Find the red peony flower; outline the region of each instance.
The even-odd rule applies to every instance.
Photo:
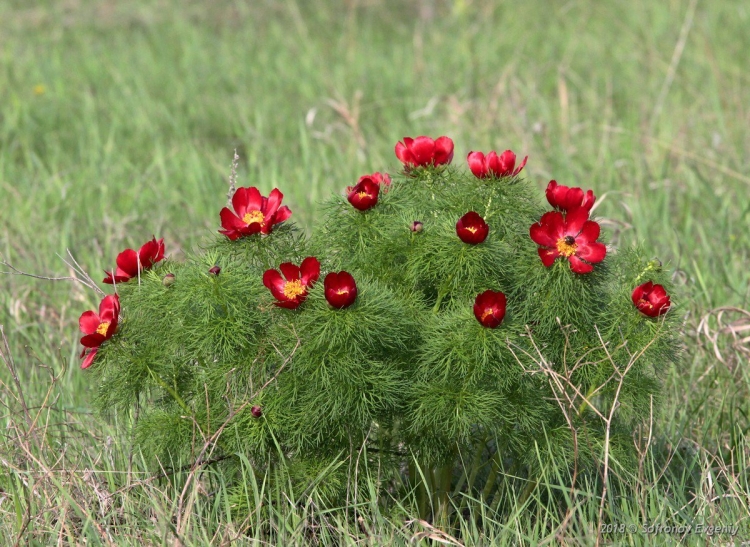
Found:
[[[157,241],[153,236],[152,240],[147,242],[140,248],[138,252],[132,249],[127,249],[119,254],[116,259],[116,264],[117,268],[114,272],[105,271],[106,277],[102,282],[110,284],[125,282],[138,276],[141,271],[151,268],[156,263],[164,259],[164,254],[165,250],[163,238]]]
[[[387,192],[391,184],[391,180],[390,176],[386,173],[375,172],[375,173],[368,175],[364,175],[359,178],[358,183],[360,183],[364,180],[369,179],[378,185],[383,193]]]
[[[491,328],[496,328],[503,321],[506,311],[506,297],[504,292],[488,290],[476,296],[473,309],[475,317],[484,327]]]
[[[423,167],[432,165],[436,166],[450,163],[453,157],[454,148],[454,144],[452,140],[445,136],[440,137],[436,140],[425,136],[421,136],[414,139],[404,136],[403,143],[399,142],[395,147],[395,153],[398,158],[404,165],[407,171],[415,167]]]
[[[671,305],[670,298],[663,286],[659,284],[654,284],[651,280],[636,287],[632,294],[632,300],[637,309],[646,316],[655,317],[665,314],[669,309]]]
[[[483,242],[487,237],[489,230],[489,226],[479,214],[473,211],[470,211],[460,218],[456,225],[456,232],[461,241],[468,244],[478,244]]]
[[[260,418],[262,415],[262,409],[259,405],[255,405],[251,407],[251,413],[254,418]]]
[[[585,209],[580,208],[568,213],[564,218],[563,213],[556,211],[548,212],[543,215],[538,223],[533,224],[530,228],[530,236],[533,241],[542,247],[538,249],[539,256],[546,267],[550,267],[556,258],[563,257],[569,260],[572,271],[579,274],[590,273],[593,269],[592,264],[601,262],[606,254],[606,248],[604,244],[596,242],[600,232],[599,224],[588,219],[588,214]]]
[[[595,197],[592,190],[588,190],[585,194],[581,188],[575,187],[570,188],[559,184],[553,179],[548,185],[546,192],[546,196],[549,203],[555,208],[569,213],[577,209],[582,209],[589,213],[594,205]]]
[[[291,212],[287,206],[280,206],[284,195],[277,189],[273,189],[268,198],[262,196],[256,187],[241,187],[236,190],[232,198],[234,213],[225,207],[220,211],[221,222],[224,229],[219,231],[231,240],[235,240],[243,236],[259,233],[269,234],[275,225],[286,220],[291,216]]]
[[[506,150],[499,156],[493,151],[489,152],[486,157],[482,152],[469,152],[467,159],[471,172],[478,178],[498,177],[509,177],[518,175],[527,162],[528,156],[524,158],[519,166],[515,169],[516,158],[516,154],[510,150]]]
[[[347,199],[355,208],[361,211],[367,210],[375,206],[378,201],[380,186],[369,177],[363,177],[354,187],[347,187],[346,191],[348,196]]]
[[[307,298],[308,290],[318,279],[320,275],[320,262],[314,257],[306,257],[299,267],[289,262],[283,263],[279,266],[281,273],[273,269],[267,270],[263,276],[263,283],[271,292],[274,297],[279,301],[274,303],[281,308],[296,309]]]
[[[221,271],[221,267],[217,266],[219,265],[215,265],[209,269],[208,272],[210,274],[214,276],[218,276],[219,275]]]
[[[345,308],[353,304],[356,299],[358,291],[355,281],[351,274],[345,271],[336,273],[332,272],[327,275],[324,281],[325,297],[327,301],[332,307],[340,309]]]
[[[100,345],[105,341],[111,338],[117,328],[120,309],[119,297],[115,294],[104,297],[99,306],[99,313],[90,310],[83,313],[79,319],[79,327],[84,336],[79,340],[84,347],[80,357],[85,358],[81,366],[82,370],[88,368],[92,363]]]

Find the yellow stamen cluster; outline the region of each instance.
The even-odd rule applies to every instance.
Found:
[[[571,244],[567,243],[565,238],[563,238],[558,240],[556,247],[558,251],[562,256],[567,257],[575,254],[577,247],[576,243]]]
[[[284,296],[289,299],[293,299],[305,293],[305,289],[302,284],[300,280],[293,280],[291,281],[287,281],[284,286],[283,291]]]
[[[96,330],[96,333],[101,334],[99,335],[105,336],[110,325],[110,322],[103,322],[101,323],[100,323]]]
[[[254,223],[258,223],[263,224],[264,216],[262,212],[258,210],[253,211],[248,211],[242,218],[243,222],[249,225]]]
[[[482,321],[486,319],[488,317],[492,315],[493,315],[493,309],[491,308],[486,308],[481,317],[481,319]]]

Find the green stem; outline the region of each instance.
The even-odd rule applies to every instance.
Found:
[[[187,415],[193,415],[189,408],[182,399],[177,392],[156,374],[152,369],[148,368],[148,370],[151,376],[156,382],[159,385],[169,393],[183,410]]]
[[[453,279],[454,275],[452,275],[442,285],[438,294],[437,300],[435,305],[433,309],[433,313],[437,314],[443,299],[450,291],[449,286]]]
[[[482,492],[482,498],[485,502],[488,500],[491,493],[494,488],[499,470],[500,465],[499,458],[499,452],[496,452],[492,459],[492,465],[484,488]]]

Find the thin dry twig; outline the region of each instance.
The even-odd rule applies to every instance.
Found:
[[[227,206],[230,207],[231,205],[232,198],[236,190],[237,178],[237,173],[238,163],[240,158],[235,148],[229,179],[229,187],[227,195]]]

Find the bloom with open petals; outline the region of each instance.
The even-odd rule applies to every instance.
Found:
[[[342,271],[337,273],[333,272],[329,273],[324,280],[325,297],[328,303],[333,307],[338,309],[345,308],[353,304],[356,299],[358,291],[355,281],[351,274],[345,271]]]
[[[670,297],[663,286],[659,284],[654,284],[651,280],[636,287],[632,294],[632,299],[633,303],[640,312],[649,317],[655,317],[665,314],[669,309],[671,305]]]
[[[467,159],[471,172],[478,178],[501,177],[510,177],[518,175],[527,162],[528,156],[524,157],[520,164],[516,168],[516,154],[510,150],[506,150],[499,156],[493,151],[489,152],[486,156],[481,152],[469,152]]]
[[[503,321],[506,311],[506,297],[504,292],[488,290],[476,296],[473,310],[476,318],[485,328],[496,328]]]
[[[284,195],[277,189],[273,189],[267,198],[262,196],[256,187],[242,187],[237,189],[232,197],[233,212],[225,206],[220,213],[221,221],[223,229],[218,231],[233,241],[243,236],[259,233],[266,235],[270,233],[275,225],[286,220],[291,216],[291,212],[287,206],[280,206]]]
[[[456,225],[456,232],[461,241],[468,244],[478,244],[483,242],[486,238],[489,231],[489,226],[479,214],[473,211],[470,211],[460,218]]]
[[[352,206],[361,211],[367,210],[373,207],[377,204],[379,196],[380,186],[370,178],[366,177],[361,179],[354,187],[347,187],[346,191],[348,200]]]
[[[87,368],[91,365],[100,346],[103,342],[111,338],[117,329],[120,310],[119,296],[115,294],[104,297],[100,304],[98,313],[90,310],[83,313],[79,319],[79,325],[80,331],[85,335],[79,340],[84,347],[80,357],[84,358],[81,368],[83,369]]]
[[[448,137],[442,136],[435,140],[429,137],[421,136],[415,139],[404,137],[403,142],[398,142],[395,147],[395,154],[402,163],[407,171],[416,167],[435,166],[449,164],[453,158],[454,148],[454,142]]]
[[[263,283],[277,300],[276,305],[283,308],[296,309],[307,297],[309,288],[317,281],[320,275],[320,262],[314,257],[306,257],[299,267],[291,263],[287,262],[280,264],[281,273],[274,269],[266,270],[263,276]]]
[[[141,271],[151,268],[156,263],[164,259],[164,254],[165,250],[163,238],[157,241],[153,236],[152,240],[145,243],[137,252],[132,249],[127,249],[119,254],[116,259],[116,268],[114,272],[105,271],[107,277],[103,279],[104,283],[112,284],[126,282],[132,278],[137,277]]]
[[[569,213],[577,209],[582,209],[588,213],[591,211],[595,201],[595,197],[592,190],[584,191],[578,187],[569,187],[558,184],[555,180],[551,180],[546,190],[546,196],[549,203],[558,210],[564,211]]]
[[[561,212],[555,211],[548,212],[543,215],[538,223],[533,224],[530,228],[530,238],[540,246],[538,253],[544,265],[549,268],[557,258],[561,257],[567,259],[573,272],[580,274],[590,273],[593,269],[593,264],[600,262],[605,258],[606,248],[604,244],[597,242],[600,232],[600,227],[598,223],[588,219],[588,212],[580,207],[564,216]]]

